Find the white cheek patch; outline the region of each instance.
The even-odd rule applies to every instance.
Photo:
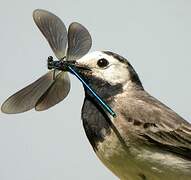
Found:
[[[92,69],[92,75],[105,81],[106,81],[112,85],[121,84],[125,84],[130,78],[129,72],[127,68],[127,64],[125,64],[116,59],[111,56],[99,51],[95,51],[95,52],[90,53],[82,57],[81,59],[77,60],[77,63],[84,65],[86,65]],[[107,59],[110,65],[106,68],[102,68],[97,65],[97,61],[102,58]]]
[[[113,65],[112,65],[106,69],[102,70],[102,79],[103,79],[110,83],[111,85],[122,84],[126,83],[129,79],[129,73],[126,67],[124,66],[119,65],[121,66],[119,66],[115,64]]]

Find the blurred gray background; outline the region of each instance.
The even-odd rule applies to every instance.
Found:
[[[67,26],[73,21],[77,21],[83,24],[90,31],[93,41],[93,46],[91,51],[98,50],[110,50],[120,54],[128,59],[137,71],[141,79],[146,90],[176,111],[182,116],[189,121],[191,113],[190,107],[191,93],[191,73],[190,69],[191,65],[191,1],[185,0],[168,0],[164,1],[158,0],[131,0],[108,1],[96,0],[92,1],[88,0],[52,0],[41,1],[37,0],[5,1],[1,0],[0,13],[0,64],[1,68],[0,73],[0,104],[13,93],[35,80],[47,71],[46,66],[46,60],[48,56],[53,54],[48,44],[34,23],[32,17],[33,10],[37,8],[42,8],[51,11],[61,18]],[[0,180],[40,180],[87,179],[95,180],[99,179],[108,180],[116,180],[117,178],[105,168],[95,155],[85,135],[80,117],[80,113],[84,95],[82,86],[79,81],[71,76],[72,86],[70,94],[65,100],[47,111],[41,112],[30,111],[22,114],[14,115],[7,115],[0,113]]]

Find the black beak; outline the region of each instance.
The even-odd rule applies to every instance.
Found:
[[[68,61],[64,61],[64,63],[66,66],[70,66],[76,69],[81,72],[82,71],[91,71],[91,69],[86,65],[80,64],[75,61],[70,61],[72,60]]]

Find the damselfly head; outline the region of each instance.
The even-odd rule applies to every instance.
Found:
[[[47,60],[47,66],[50,71],[53,67],[53,57],[51,56],[49,56]]]

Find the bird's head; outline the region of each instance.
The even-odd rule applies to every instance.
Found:
[[[104,93],[109,95],[112,91],[115,94],[125,90],[129,88],[130,86],[134,86],[142,88],[142,85],[137,74],[129,62],[124,58],[117,54],[107,51],[95,51],[84,56],[80,59],[76,61],[76,66],[80,73],[89,83],[96,91],[100,94]]]

